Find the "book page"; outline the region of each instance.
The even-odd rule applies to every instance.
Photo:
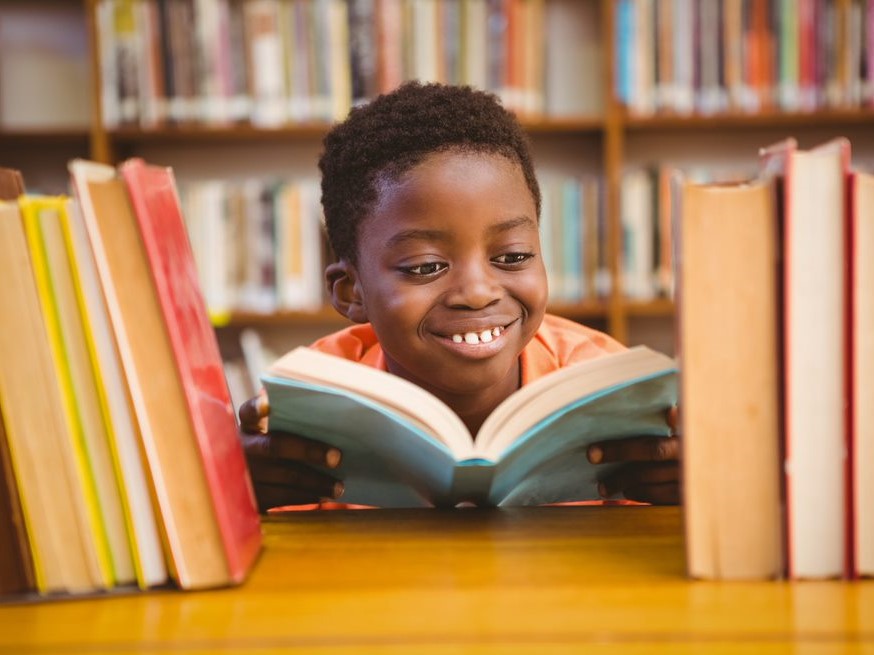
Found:
[[[269,368],[269,375],[286,377],[318,384],[332,386],[361,395],[385,406],[447,446],[460,460],[472,455],[473,439],[463,422],[448,406],[433,395],[418,386],[392,374],[365,366],[305,347],[299,347],[282,357]]]
[[[640,345],[629,350],[575,364],[543,377],[524,387],[512,395],[493,411],[481,428],[475,444],[478,453],[485,458],[495,460],[522,435],[544,419],[572,403],[622,384],[675,368],[675,362],[669,357]]]

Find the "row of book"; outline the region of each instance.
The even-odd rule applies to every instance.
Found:
[[[611,282],[607,240],[608,234],[603,197],[603,183],[595,176],[575,177],[543,174],[539,180],[542,197],[542,205],[540,231],[542,251],[548,279],[550,301],[556,303],[574,303],[590,299],[607,297],[610,292]]]
[[[762,578],[786,576],[792,579],[874,576],[874,258],[874,173],[850,169],[850,143],[841,138],[809,150],[800,150],[792,139],[763,150],[759,175],[743,183],[724,185],[685,183],[678,185],[679,242],[678,246],[679,336],[685,511],[689,573],[706,578]]]
[[[508,108],[525,114],[578,115],[600,110],[600,76],[592,75],[593,84],[579,80],[579,69],[599,70],[597,5],[566,0],[176,0],[102,0],[96,5],[103,119],[106,126],[133,125],[151,127],[165,122],[223,124],[244,120],[265,128],[306,121],[341,120],[352,106],[411,79],[471,85],[498,93]]]
[[[772,109],[794,112],[830,108],[862,107],[874,105],[874,2],[866,0],[619,0],[616,7],[615,34],[616,51],[614,81],[616,95],[633,114],[644,116],[660,112],[711,114],[726,111],[755,112]]]
[[[620,269],[623,296],[629,299],[646,301],[658,298],[673,298],[675,293],[674,238],[676,232],[672,184],[673,177],[680,175],[699,184],[708,183],[730,184],[748,177],[749,169],[726,166],[720,167],[677,166],[669,164],[631,168],[623,173],[620,183],[620,214],[621,236]]]
[[[219,324],[233,311],[268,313],[285,310],[316,311],[328,304],[322,272],[331,255],[324,232],[319,183],[315,178],[289,181],[269,181],[253,179],[238,182],[225,180],[205,180],[182,185],[180,190],[189,233],[207,306],[215,322]]]
[[[273,181],[251,179],[242,181],[222,180],[193,181],[180,185],[181,200],[204,296],[214,324],[222,325],[233,312],[270,313],[281,311],[317,311],[328,304],[322,270],[333,257],[325,235],[318,180],[312,179]],[[602,184],[596,177],[574,177],[545,174],[540,179],[543,198],[541,225],[543,253],[550,285],[550,297],[553,302],[573,303],[610,294],[610,281]]]
[[[21,177],[8,169],[0,170],[0,312],[4,316],[0,333],[0,553],[0,593],[49,596],[143,589],[174,584],[184,590],[240,583],[252,567],[261,545],[260,521],[217,344],[200,291],[171,170],[133,159],[116,168],[78,159],[69,165],[75,198],[26,195]]]

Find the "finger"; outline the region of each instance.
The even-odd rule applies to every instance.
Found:
[[[342,482],[331,476],[304,465],[284,462],[279,463],[275,460],[252,465],[253,479],[260,485],[279,486],[320,497],[335,499],[342,495],[344,486]]]
[[[676,434],[678,430],[679,424],[679,411],[677,406],[673,404],[667,411],[666,416],[666,420],[671,430],[672,434]]]
[[[267,459],[277,459],[307,463],[334,469],[338,467],[342,458],[342,452],[335,447],[316,441],[290,434],[273,432],[269,434],[252,434],[243,436],[243,443],[245,451],[248,457]]]
[[[587,451],[587,456],[590,463],[597,464],[612,462],[624,462],[637,461],[641,462],[654,461],[670,461],[679,459],[679,438],[674,436],[670,437],[663,437],[651,436],[649,437],[636,437],[600,442],[590,445]]]
[[[669,484],[677,484],[679,479],[679,466],[675,461],[665,463],[633,463],[619,468],[602,478],[599,483],[599,493],[606,498],[623,492],[626,496],[629,489],[650,485]]]
[[[266,433],[268,429],[269,403],[266,393],[262,390],[259,395],[248,400],[241,404],[238,412],[241,428],[244,432],[253,434],[262,433]]]
[[[679,485],[674,483],[663,483],[665,484],[644,485],[637,487],[632,487],[625,490],[624,495],[626,499],[642,502],[646,502],[655,505],[677,505],[680,501],[680,496]]]

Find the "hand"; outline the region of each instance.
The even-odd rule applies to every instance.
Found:
[[[264,393],[245,402],[240,406],[241,438],[252,478],[259,509],[263,512],[270,508],[285,505],[314,503],[323,498],[337,499],[343,492],[343,483],[314,467],[334,469],[340,464],[341,453],[338,449],[322,443],[287,433],[269,432],[268,427],[269,403]]]
[[[667,411],[666,420],[671,429],[671,437],[636,437],[596,443],[591,445],[587,452],[588,460],[594,464],[614,462],[624,463],[599,482],[599,493],[605,499],[621,492],[627,499],[661,505],[678,504],[680,500],[679,471],[680,442],[676,433],[678,420],[677,409],[674,407]]]

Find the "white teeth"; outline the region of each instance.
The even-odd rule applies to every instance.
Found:
[[[469,332],[462,334],[460,333],[451,335],[451,340],[455,343],[466,343],[472,345],[483,343],[489,343],[502,334],[503,327],[495,327],[495,328],[484,330],[481,332]]]

